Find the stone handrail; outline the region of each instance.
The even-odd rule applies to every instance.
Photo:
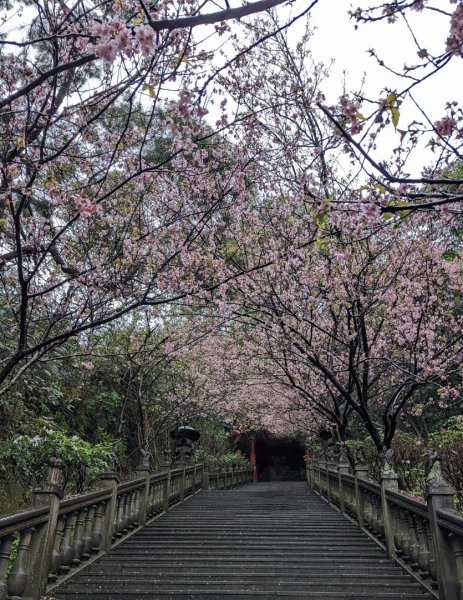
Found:
[[[209,474],[209,481],[210,489],[219,490],[225,490],[237,487],[253,481],[253,471],[252,467],[244,467],[237,469],[233,469],[226,471],[213,472]]]
[[[439,469],[429,475],[425,501],[398,492],[397,476],[391,468],[382,469],[380,485],[368,479],[366,465],[356,466],[354,475],[349,474],[349,464],[336,464],[325,460],[312,459],[307,462],[307,482],[311,488],[346,515],[356,521],[363,530],[387,551],[388,555],[401,565],[435,597],[441,600],[463,600],[463,517],[454,510],[452,501],[453,491],[442,478]]]
[[[209,489],[209,479],[207,471],[201,463],[168,470],[162,473],[151,474],[149,470],[138,472],[135,479],[120,483],[115,473],[104,473],[99,479],[100,489],[62,500],[59,486],[48,482],[34,493],[34,509],[0,518],[0,600],[36,600],[82,568],[92,562],[162,514],[200,491]],[[212,475],[212,489],[217,478],[225,482],[225,487],[219,489],[229,489],[252,481],[252,470],[241,469],[237,471],[223,472]]]

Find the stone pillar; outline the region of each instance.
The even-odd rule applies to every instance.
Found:
[[[184,501],[185,493],[186,473],[185,474],[186,468],[186,467],[185,463],[177,465],[183,468],[182,473],[180,485],[180,497],[179,501],[182,502]]]
[[[311,490],[313,490],[312,473],[311,469],[312,467],[312,458],[307,455],[305,456],[306,474],[306,480],[308,485]]]
[[[253,437],[251,438],[251,442],[250,461],[252,466],[253,472],[253,482],[257,482],[258,481],[257,472],[256,453],[255,446],[255,438]]]
[[[439,592],[439,597],[443,600],[459,600],[458,589],[458,583],[452,541],[440,527],[438,523],[437,510],[452,510],[454,490],[445,480],[442,473],[439,458],[434,454],[430,456],[431,468],[427,477],[427,484],[425,494],[425,499],[427,503],[433,551],[436,564],[436,569]]]
[[[365,463],[360,463],[356,464],[354,472],[355,474],[355,486],[356,508],[357,519],[359,527],[364,528],[364,508],[363,495],[360,489],[359,482],[361,480],[368,480],[368,467]]]
[[[146,525],[148,510],[150,478],[151,474],[150,467],[150,455],[147,442],[146,441],[144,447],[141,451],[141,460],[136,470],[136,476],[145,478],[145,484],[140,496],[140,501],[138,517],[138,522],[140,526]]]
[[[327,496],[328,502],[333,505],[333,499],[335,492],[332,487],[330,472],[334,471],[335,467],[334,452],[334,448],[329,448],[326,453],[326,474]]]
[[[341,512],[345,514],[345,495],[342,477],[343,474],[349,474],[349,464],[347,456],[347,448],[343,445],[340,449],[339,459],[337,468],[338,472],[339,503]]]
[[[107,552],[111,549],[112,543],[114,523],[117,505],[117,495],[119,479],[117,474],[112,471],[108,471],[99,475],[99,478],[102,483],[103,487],[110,488],[111,496],[106,505],[102,534],[102,547],[103,551]]]
[[[203,463],[202,484],[202,490],[205,491],[209,491],[210,489],[209,471],[208,466],[206,462]]]
[[[398,491],[398,477],[393,467],[392,456],[393,458],[393,450],[389,449],[382,457],[381,480],[381,498],[383,521],[386,548],[388,557],[392,557],[395,552],[394,537],[394,524],[389,504],[387,501],[387,491]]]
[[[163,460],[160,463],[160,471],[166,474],[166,478],[163,483],[163,508],[164,512],[168,512],[169,508],[170,483],[171,479],[171,464],[169,458],[169,454],[166,450]]]
[[[33,600],[38,600],[45,593],[54,545],[60,502],[62,498],[62,491],[60,483],[62,469],[64,465],[56,453],[48,461],[48,471],[44,482],[34,490],[33,501],[34,508],[46,505],[50,509],[47,523],[32,535],[28,559],[29,571],[27,579],[27,585],[23,595]]]

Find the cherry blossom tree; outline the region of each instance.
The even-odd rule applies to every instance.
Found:
[[[180,360],[188,365],[188,373],[195,381],[195,388],[190,397],[190,411],[197,411],[204,416],[211,415],[217,416],[231,423],[237,431],[248,431],[265,430],[277,435],[295,435],[301,433],[308,437],[316,432],[318,424],[314,419],[312,410],[300,402],[296,390],[284,385],[277,376],[272,376],[268,370],[268,364],[255,352],[251,351],[248,340],[241,336],[235,326],[228,326],[224,329],[211,332],[189,348],[182,347],[178,352]]]
[[[330,65],[314,64],[310,51],[315,19],[296,42],[283,31],[256,47],[219,80],[225,91],[246,114],[253,115],[253,129],[246,123],[248,133],[243,133],[241,139],[247,144],[253,142],[263,161],[271,161],[274,187],[282,186],[301,187],[318,203],[330,202],[343,203],[340,208],[345,212],[347,195],[353,212],[367,207],[381,219],[425,210],[461,213],[461,149],[463,114],[457,99],[459,90],[451,78],[447,79],[448,96],[442,107],[442,116],[438,119],[431,115],[420,91],[437,77],[443,78],[450,64],[461,60],[461,20],[463,12],[460,2],[444,2],[434,6],[431,0],[385,2],[375,6],[369,1],[360,2],[358,9],[349,12],[358,36],[367,28],[379,27],[379,22],[388,22],[392,32],[399,22],[405,23],[414,51],[403,59],[406,63],[404,67],[390,63],[388,55],[380,56],[374,47],[369,49],[373,66],[378,63],[384,70],[382,89],[345,89],[339,98],[328,101],[323,94],[324,80],[329,77]],[[419,18],[428,13],[441,22],[449,37],[433,40],[432,50],[426,50]],[[332,194],[331,182],[340,178],[344,170],[345,195]],[[261,37],[266,24],[257,17],[253,23],[251,36]],[[419,173],[410,174],[410,163],[415,162],[422,156]],[[309,174],[316,169],[315,181]],[[273,18],[278,25],[278,14]]]
[[[217,136],[201,121],[206,111],[199,100],[213,69],[211,44],[207,48],[193,34],[198,25],[210,26],[215,37],[225,40],[229,22],[278,5],[282,0],[261,0],[232,9],[227,2],[212,13],[209,3],[175,2],[70,3],[60,2],[8,3],[3,14],[4,35],[0,41],[0,108],[2,119],[1,158],[1,227],[0,275],[3,300],[0,315],[4,335],[0,374],[1,392],[13,384],[29,366],[71,337],[97,328],[143,306],[160,307],[201,294],[240,274],[241,269],[231,261],[222,239],[235,235],[231,211],[249,210],[247,174],[250,158],[245,152],[238,157],[223,137]]]
[[[243,291],[242,306],[237,310],[244,322],[253,324],[244,333],[256,353],[263,356],[301,396],[316,411],[343,433],[354,413],[380,450],[390,445],[400,418],[404,411],[414,411],[414,395],[423,388],[428,392],[427,402],[458,405],[461,400],[461,364],[463,350],[461,301],[463,284],[460,255],[448,252],[452,239],[446,226],[423,217],[395,229],[386,228],[355,242],[346,230],[327,246],[311,245],[297,260],[273,265],[264,272],[254,274],[252,283]]]
[[[348,89],[336,105],[331,106],[324,102],[317,102],[317,108],[328,118],[334,129],[344,140],[346,150],[355,166],[362,171],[366,185],[362,191],[363,200],[369,202],[384,214],[398,214],[425,210],[461,213],[461,186],[463,182],[458,166],[462,161],[463,113],[458,99],[459,90],[451,78],[443,79],[450,63],[461,62],[463,42],[463,4],[457,0],[434,2],[430,0],[397,0],[375,4],[362,1],[350,14],[360,36],[365,27],[374,27],[381,22],[388,23],[393,36],[398,34],[393,29],[403,24],[400,35],[408,35],[415,54],[403,56],[403,65],[394,64],[387,55],[380,55],[375,47],[368,49],[372,60],[384,69],[384,88],[375,96]],[[420,89],[439,77],[441,87],[444,80],[447,96],[439,119],[431,116]],[[448,31],[447,38],[429,40],[429,30],[420,31],[420,18],[424,18],[428,14]],[[415,155],[423,155],[424,148],[430,148],[433,154],[427,165],[423,164],[420,173],[411,175],[409,164]],[[391,151],[390,158],[380,155],[385,132],[394,133],[397,141]]]
[[[384,19],[392,21],[430,9],[448,22],[449,36],[440,55],[433,56],[418,44],[419,65],[400,74],[405,87],[389,89],[372,101],[348,90],[334,107],[328,105],[319,89],[328,69],[309,63],[310,31],[295,46],[285,34],[289,25],[311,11],[317,0],[294,12],[266,13],[282,0],[263,0],[235,7],[178,1],[153,4],[130,0],[117,3],[28,3],[24,9],[14,2],[6,4],[0,61],[2,134],[1,147],[0,277],[3,300],[0,311],[3,338],[0,375],[1,392],[9,388],[28,367],[65,342],[149,305],[153,319],[166,314],[179,301],[199,309],[213,299],[220,310],[243,297],[258,306],[268,293],[260,284],[281,276],[281,284],[292,290],[292,277],[312,247],[328,253],[327,241],[336,248],[344,225],[356,240],[368,226],[370,233],[388,227],[407,219],[408,211],[450,205],[456,212],[463,181],[460,176],[461,110],[452,100],[439,121],[402,129],[402,103],[421,82],[460,58],[462,3],[446,11],[419,0],[382,3],[376,8],[368,1],[352,13],[353,22],[365,27]],[[420,178],[406,176],[403,149],[392,164],[375,160],[375,148],[385,127],[393,127],[412,152],[419,139],[431,136],[438,159]],[[216,135],[204,120],[207,103],[214,101],[214,85],[235,101],[231,109],[221,106]],[[360,173],[339,174],[337,154],[344,150]],[[257,19],[241,22],[239,35],[228,23],[258,13]],[[215,40],[203,44],[204,27],[208,26]],[[221,43],[225,49],[221,64],[213,54]],[[19,19],[25,24],[19,35],[14,31]],[[280,273],[281,264],[290,264],[290,271]],[[252,274],[268,270],[262,280]],[[233,134],[226,137],[225,129],[233,127]]]

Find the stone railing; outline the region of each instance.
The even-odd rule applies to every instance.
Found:
[[[109,472],[102,475],[99,480],[100,489],[62,500],[59,482],[60,461],[52,461],[46,481],[34,494],[34,508],[0,519],[0,600],[38,600],[45,593],[116,546],[128,537],[173,507],[200,491],[209,489],[208,471],[201,464],[186,465],[180,468],[168,469],[161,473],[151,474],[148,467],[137,472],[136,479],[120,483],[115,473]],[[236,470],[233,474],[223,472],[212,475],[212,481],[224,481],[227,489],[238,486],[253,479]]]
[[[209,473],[209,488],[215,490],[225,490],[234,488],[253,482],[253,467],[242,467],[240,468],[230,469],[225,471],[213,472]]]
[[[440,469],[439,461],[435,462],[427,478],[426,501],[400,493],[398,489],[398,478],[391,465],[386,461],[382,468],[380,484],[368,479],[368,467],[364,464],[357,465],[352,475],[348,463],[342,460],[337,464],[332,460],[311,459],[307,463],[307,480],[310,487],[347,516],[355,520],[363,530],[387,551],[389,557],[394,559],[439,600],[463,600],[463,518],[453,508],[453,489],[445,482]]]

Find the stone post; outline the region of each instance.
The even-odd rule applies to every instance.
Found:
[[[102,473],[99,477],[99,479],[102,483],[103,487],[110,489],[111,496],[106,505],[102,533],[102,547],[103,551],[108,552],[111,548],[112,544],[114,523],[117,505],[117,496],[119,479],[117,474],[113,470]]]
[[[181,466],[183,470],[182,469],[182,474],[180,484],[180,496],[179,501],[180,503],[184,501],[185,493],[186,473],[186,466],[184,462]]]
[[[364,528],[364,508],[363,495],[360,489],[359,480],[368,480],[368,467],[366,463],[363,447],[361,445],[356,454],[356,463],[354,471],[355,477],[355,487],[356,507],[357,521],[360,528]]]
[[[313,454],[310,458],[309,467],[309,474],[311,486],[312,490],[315,490],[315,479],[316,475],[315,468],[315,460],[316,460],[314,455]]]
[[[44,481],[34,491],[33,500],[34,508],[46,505],[50,509],[47,523],[32,535],[28,561],[29,571],[27,579],[27,585],[23,595],[34,600],[38,600],[45,593],[54,545],[60,502],[63,496],[60,482],[62,469],[64,465],[56,453],[48,461],[48,471]]]
[[[193,472],[192,487],[191,494],[194,495],[196,494],[196,482],[197,464],[195,460],[193,467]]]
[[[382,455],[381,482],[381,498],[383,521],[385,539],[387,554],[389,558],[393,556],[395,552],[394,537],[394,524],[389,504],[387,500],[387,491],[398,491],[398,477],[394,469],[392,460],[393,456],[393,450],[390,449]]]
[[[163,508],[164,512],[168,512],[169,508],[170,483],[171,477],[171,463],[169,457],[169,452],[165,451],[163,460],[160,461],[159,469],[161,473],[166,473],[167,476],[163,483]]]
[[[311,466],[311,460],[309,456],[305,456],[305,465],[306,477],[306,481],[310,489],[312,489],[311,474],[310,468]]]
[[[319,492],[320,492],[321,486],[320,463],[320,456],[318,452],[314,457],[313,459],[314,469],[314,478],[313,482],[314,490],[314,492],[317,487]]]
[[[431,539],[436,566],[437,579],[439,592],[439,597],[443,600],[458,600],[458,584],[455,559],[453,554],[452,541],[440,527],[438,523],[437,510],[452,510],[454,490],[445,480],[442,473],[440,462],[436,454],[431,454],[430,459],[430,466],[425,493],[425,499],[427,503],[431,535]]]
[[[256,448],[256,442],[254,437],[252,437],[251,440],[250,461],[252,466],[253,472],[253,477],[252,481],[257,483],[258,479],[257,469]]]
[[[138,522],[140,526],[146,525],[148,512],[149,492],[151,471],[150,470],[150,454],[148,450],[148,444],[146,440],[143,448],[141,451],[141,460],[136,470],[136,476],[145,478],[145,483],[140,495],[140,502],[138,516]]]
[[[330,448],[326,453],[326,459],[325,463],[326,473],[327,497],[329,504],[333,504],[334,491],[332,488],[330,473],[335,468],[334,453],[334,449]]]
[[[203,463],[202,482],[202,491],[209,491],[210,489],[209,471],[208,466],[206,462]]]
[[[340,449],[339,459],[338,464],[338,478],[339,500],[339,504],[341,512],[345,514],[345,496],[343,483],[342,478],[342,474],[349,474],[349,464],[347,456],[347,449],[343,444]]]

